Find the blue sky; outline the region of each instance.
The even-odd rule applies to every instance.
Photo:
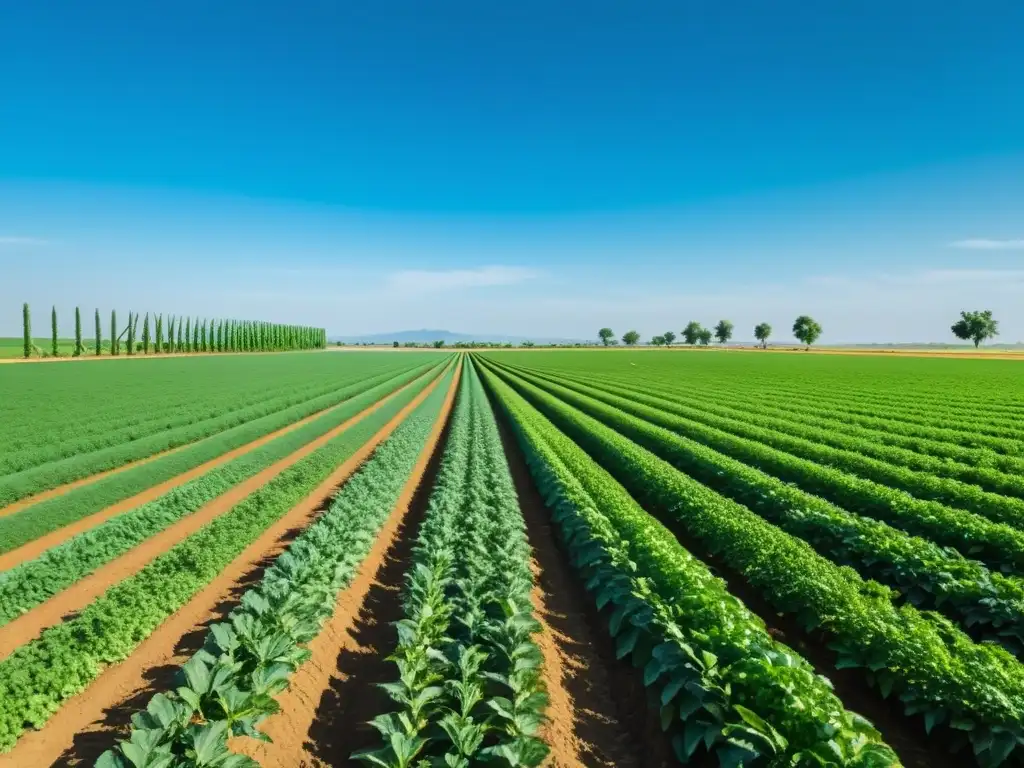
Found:
[[[338,334],[439,326],[461,331],[590,337],[600,325],[650,334],[729,316],[741,332],[766,319],[784,336],[795,315],[809,311],[825,326],[824,342],[944,340],[959,308],[994,308],[1006,341],[1024,340],[1024,6],[1017,2],[689,2],[349,3],[183,2],[171,5],[101,1],[17,4],[0,12],[5,40],[0,52],[0,308],[0,333],[16,333],[21,301],[69,315],[74,306],[231,315],[323,324]]]

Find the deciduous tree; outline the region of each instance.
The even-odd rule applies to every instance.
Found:
[[[635,345],[639,342],[640,338],[640,334],[634,330],[630,330],[623,335],[622,339],[623,343],[629,346]]]
[[[610,342],[614,337],[614,331],[610,328],[606,327],[600,329],[598,333],[599,338],[604,346],[609,346]]]
[[[809,316],[803,315],[798,317],[794,323],[792,330],[795,338],[810,347],[822,334],[822,326]]]
[[[700,334],[703,329],[700,323],[696,321],[690,321],[682,332],[682,337],[685,343],[692,346],[697,343],[700,337]]]
[[[724,319],[719,321],[714,330],[714,336],[721,344],[725,344],[732,338],[734,327],[733,322]]]
[[[768,339],[772,332],[772,326],[767,323],[760,323],[754,327],[754,336],[761,343],[762,347],[766,349]]]
[[[998,321],[993,318],[991,310],[969,312],[961,311],[961,319],[951,327],[952,332],[960,339],[973,341],[976,348],[986,339],[995,337],[998,333]]]
[[[672,331],[666,331],[662,336],[663,343],[667,346],[671,346],[676,338],[676,334]]]
[[[703,346],[708,346],[711,342],[713,335],[711,330],[702,327],[699,331],[697,337],[699,344]]]

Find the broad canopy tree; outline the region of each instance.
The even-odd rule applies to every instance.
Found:
[[[682,331],[682,337],[685,343],[692,346],[698,342],[702,328],[701,324],[696,321],[690,321]]]
[[[672,331],[667,331],[661,336],[662,340],[665,345],[669,346],[673,343],[676,338],[676,334]]]
[[[623,335],[622,339],[623,343],[629,346],[635,345],[639,342],[640,338],[640,334],[634,330],[630,330]]]
[[[809,348],[822,334],[822,326],[809,316],[803,315],[798,317],[794,323],[792,330],[795,337]]]
[[[711,342],[713,335],[711,330],[701,327],[697,335],[697,339],[700,345],[704,346],[708,346]]]
[[[762,348],[766,349],[768,340],[772,332],[772,326],[768,323],[760,323],[754,327],[754,335],[757,340],[761,342]]]
[[[598,333],[599,338],[604,346],[609,346],[611,342],[614,337],[614,331],[610,328],[606,327],[600,329]]]
[[[991,310],[969,312],[961,311],[961,319],[951,326],[952,333],[960,339],[972,341],[976,348],[986,339],[993,338],[998,334],[998,321],[993,318]]]

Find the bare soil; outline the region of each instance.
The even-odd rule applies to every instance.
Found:
[[[460,376],[458,371],[452,382],[437,421],[400,496],[367,557],[352,583],[338,595],[335,611],[309,648],[313,656],[296,672],[287,690],[277,698],[282,711],[266,721],[260,728],[274,740],[271,744],[247,738],[232,739],[232,750],[255,758],[263,766],[311,766],[324,764],[324,759],[340,764],[348,762],[347,746],[336,744],[337,734],[366,729],[365,721],[380,713],[386,705],[372,684],[394,676],[381,647],[394,632],[389,622],[401,617],[400,590],[412,546],[435,479]],[[358,719],[351,719],[354,704],[361,710]]]
[[[247,585],[258,580],[263,570],[304,529],[323,511],[340,485],[357,470],[373,451],[437,385],[440,379],[435,380],[301,502],[270,527],[188,603],[171,616],[124,661],[110,666],[84,691],[68,700],[41,730],[24,733],[14,750],[0,757],[0,766],[91,765],[99,755],[127,734],[130,714],[147,702],[150,696],[172,685],[175,670],[202,644],[206,626],[228,612],[239,600]]]
[[[72,585],[63,591],[0,628],[0,660],[4,659],[17,648],[37,637],[46,628],[57,624],[80,611],[115,584],[136,573],[157,557],[222,515],[284,471],[375,411],[411,384],[397,390],[341,424],[253,476],[235,486],[198,509]]]

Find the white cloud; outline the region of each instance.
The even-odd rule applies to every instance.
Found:
[[[1024,239],[1014,239],[1006,240],[986,239],[983,238],[979,239],[969,239],[961,240],[950,243],[950,247],[965,249],[982,250],[1024,250]]]
[[[39,238],[18,236],[0,236],[0,245],[45,245],[48,241]]]
[[[386,278],[386,288],[403,293],[431,293],[485,287],[514,285],[537,277],[540,272],[527,268],[495,265],[469,269],[437,270],[404,270],[391,273]]]

